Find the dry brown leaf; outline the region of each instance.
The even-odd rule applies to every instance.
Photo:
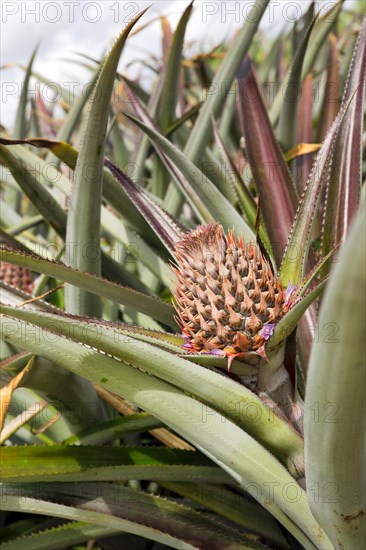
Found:
[[[314,143],[300,143],[285,153],[285,157],[286,161],[289,161],[299,156],[300,156],[318,151],[321,147],[322,144]]]
[[[25,375],[28,374],[29,370],[34,359],[33,355],[23,370],[16,375],[7,385],[0,389],[0,401],[2,405],[0,409],[0,432],[3,428],[3,426],[6,415],[11,399],[13,393],[18,386]]]
[[[149,433],[166,446],[170,448],[195,451],[195,448],[178,436],[174,434],[165,428],[158,428],[149,430]],[[135,409],[123,398],[105,389],[98,385],[94,385],[95,389],[98,395],[124,416],[126,416],[136,413]]]

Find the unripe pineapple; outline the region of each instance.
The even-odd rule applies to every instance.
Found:
[[[275,325],[288,309],[288,295],[284,292],[280,279],[273,274],[271,266],[263,256],[257,244],[253,243],[244,244],[241,236],[237,241],[232,231],[226,236],[221,226],[216,223],[211,223],[206,226],[200,226],[187,234],[176,245],[178,265],[174,270],[178,278],[178,282],[174,291],[178,316],[177,320],[187,341],[183,347],[195,352],[207,352],[228,356],[230,365],[234,357],[241,359],[248,352],[254,352],[265,357],[264,343],[271,335]]]
[[[33,278],[31,272],[26,268],[20,267],[4,261],[0,261],[0,279],[9,284],[24,291],[31,292],[33,287]]]

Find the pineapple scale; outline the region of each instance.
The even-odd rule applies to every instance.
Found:
[[[197,352],[203,351],[222,350],[227,356],[258,350],[265,342],[265,335],[261,334],[263,327],[274,324],[282,317],[285,298],[281,282],[275,277],[269,264],[255,243],[244,244],[242,238],[236,239],[232,231],[226,236],[221,226],[217,223],[211,223],[205,226],[201,226],[186,234],[176,245],[178,264],[174,270],[179,280],[174,291],[176,310],[178,314],[177,320],[187,340],[186,347]]]

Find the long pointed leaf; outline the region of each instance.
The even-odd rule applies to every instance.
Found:
[[[179,87],[180,66],[184,39],[186,28],[193,10],[193,0],[185,10],[180,20],[174,33],[169,53],[169,57],[166,66],[166,73],[160,99],[160,103],[158,113],[158,124],[164,132],[174,121],[174,117]]]
[[[365,471],[366,441],[365,437],[366,427],[365,388],[366,380],[365,315],[364,306],[366,298],[365,288],[366,244],[366,213],[363,207],[353,224],[349,237],[339,255],[339,260],[324,296],[319,317],[319,326],[322,331],[321,337],[314,343],[310,361],[305,404],[305,428],[307,484],[318,492],[309,494],[309,504],[335,546],[344,549],[362,547],[366,536],[364,519],[366,478]]]
[[[209,516],[203,515],[187,506],[158,496],[132,490],[126,487],[100,483],[90,484],[55,484],[45,485],[41,496],[48,502],[52,515],[75,519],[80,519],[91,523],[109,526],[119,526],[121,531],[131,532],[181,550],[188,550],[202,548],[206,545],[213,550],[264,550],[263,545],[255,542],[222,523],[217,522]],[[30,484],[24,492],[25,507],[33,505],[33,511],[37,511],[37,499],[40,513],[45,513],[45,501],[39,498],[39,486]],[[5,493],[7,501],[7,509],[16,503],[16,497],[22,494],[16,487],[7,485],[11,491]]]
[[[201,199],[200,195],[194,190],[194,183],[187,180],[182,172],[170,159],[170,158],[163,154],[160,148],[156,148],[158,154],[165,167],[178,184],[183,191],[200,221],[208,221],[211,219],[209,210]],[[148,111],[141,103],[131,89],[128,94],[134,99],[133,103],[134,109],[137,114],[146,125],[148,127],[156,131],[157,135],[161,133],[160,129]],[[137,122],[133,119],[134,122]]]
[[[196,121],[195,126],[186,145],[184,152],[186,157],[195,164],[199,161],[201,155],[210,138],[211,131],[211,117],[217,115],[222,105],[225,98],[226,93],[220,93],[220,90],[227,93],[234,79],[241,62],[247,52],[260,21],[266,9],[269,2],[268,0],[257,0],[253,6],[245,21],[245,23],[238,34],[233,41],[225,58],[214,77],[214,83],[217,90],[207,95],[206,101]]]
[[[250,46],[261,19],[267,7],[269,0],[256,0],[249,13],[243,26],[238,34],[233,41],[225,58],[214,76],[212,85],[192,131],[184,149],[184,154],[189,160],[195,164],[199,162],[203,152],[210,139],[212,126],[211,121],[213,116],[216,117],[222,106],[242,60]],[[172,183],[165,198],[166,204],[172,205],[172,209],[169,209],[173,216],[179,214],[181,207],[181,195]]]
[[[193,501],[198,503],[228,519],[247,530],[256,533],[261,537],[278,545],[282,548],[287,548],[288,545],[278,526],[263,508],[259,507],[257,503],[234,492],[222,485],[185,483],[170,481],[158,483],[166,488],[186,497]]]
[[[139,185],[131,180],[123,171],[108,159],[104,159],[105,165],[103,172],[103,193],[106,199],[139,234],[143,235],[146,241],[159,249],[160,240],[168,250],[170,254],[167,259],[171,256],[174,249],[172,238],[167,241],[164,237],[164,233],[170,234],[176,240],[180,238],[181,229],[177,222],[155,202],[151,196]],[[5,145],[28,144],[38,148],[47,148],[58,158],[71,168],[75,169],[78,155],[78,151],[66,143],[43,139],[13,140],[0,137],[0,143]],[[49,185],[59,185],[67,193],[70,187],[70,182],[59,171],[53,170],[48,181]],[[44,161],[35,155],[31,155],[32,161],[40,164],[41,180],[44,173],[48,174],[47,166]],[[29,156],[27,150],[14,148],[15,153],[18,158],[27,164]],[[110,174],[109,166],[114,168],[114,175]],[[154,226],[155,234],[146,220]],[[159,230],[162,225],[162,231]],[[164,252],[164,248],[160,249]]]
[[[226,230],[234,228],[238,234],[242,234],[246,240],[253,238],[253,233],[239,214],[228,201],[211,182],[179,149],[153,128],[135,119],[133,119],[136,124],[143,129],[149,137],[156,148],[161,150],[174,164],[177,169],[184,175],[184,181],[180,180],[181,185],[186,183],[186,188],[187,198],[190,197],[194,206],[194,202],[191,191],[197,194],[201,203],[205,205],[205,209],[209,211],[212,218],[222,223]],[[191,189],[189,182],[195,181],[195,190]]]
[[[240,206],[245,215],[250,227],[254,229],[256,220],[257,210],[257,206],[252,195],[250,193],[244,183],[238,169],[233,160],[215,122],[213,121],[214,134],[216,145],[225,164],[225,168],[230,174],[230,178],[232,182],[232,185],[235,190],[238,197]],[[265,241],[267,240],[262,235],[261,238]]]
[[[154,318],[171,327],[176,327],[173,317],[174,310],[170,304],[115,283],[88,273],[83,273],[70,267],[60,263],[50,261],[37,257],[18,252],[0,249],[0,259],[18,265],[26,267],[33,271],[46,274],[52,277],[60,279],[71,284],[80,286],[83,289],[125,305]]]
[[[329,57],[326,83],[325,84],[323,102],[319,118],[320,118],[318,132],[318,141],[322,141],[324,139],[336,117],[340,106],[340,85],[339,62],[339,56],[337,48],[337,40],[335,35],[331,34],[329,37]]]
[[[105,159],[105,164],[133,202],[149,222],[162,242],[173,257],[174,256],[175,244],[181,237],[182,233],[180,229],[170,216],[160,207],[153,200],[141,187],[136,184],[120,169],[112,163],[109,159]]]
[[[75,98],[71,108],[64,120],[63,123],[54,139],[57,141],[64,141],[68,142],[75,128],[79,121],[84,107],[87,103],[95,87],[95,84],[100,72],[100,67],[94,73],[91,79],[86,86],[84,86],[83,92],[80,97]]]
[[[101,445],[118,439],[129,433],[149,431],[153,429],[161,426],[161,422],[146,413],[137,413],[129,416],[116,418],[92,427],[71,436],[61,442],[65,445],[72,445],[76,444],[83,445]]]
[[[322,46],[326,43],[326,39],[329,34],[335,27],[337,19],[344,3],[344,0],[339,0],[334,3],[328,5],[324,5],[323,14],[318,20],[314,28],[309,46],[307,50],[303,65],[302,78],[306,76],[312,68],[315,61],[319,55],[319,52]]]
[[[108,481],[124,481],[130,479],[144,479],[185,481],[189,479],[191,474],[196,481],[219,483],[230,482],[229,476],[223,472],[203,455],[197,452],[155,447],[110,447],[108,453],[100,453],[100,447],[85,444],[80,446],[74,445],[31,446],[1,448],[0,452],[2,468],[2,482],[20,483],[41,482]],[[159,422],[155,418],[155,425]],[[129,420],[127,416],[123,421]]]
[[[336,3],[330,5],[330,9],[321,17],[318,20],[313,30],[303,63],[302,69],[301,82],[305,78],[312,69],[314,62],[319,54],[319,50],[324,43],[327,36],[334,26],[336,18],[340,10],[344,0],[340,0]],[[284,78],[272,104],[270,111],[270,119],[273,125],[276,123],[280,115],[284,95],[288,81],[289,73],[285,78]],[[325,5],[326,9],[329,6]]]
[[[64,236],[66,227],[66,214],[55,198],[51,194],[38,180],[36,176],[31,171],[28,166],[9,150],[9,148],[0,144],[0,161],[8,167],[11,173],[23,191],[30,199],[37,209],[43,216],[54,228],[59,235]]]
[[[335,143],[327,189],[327,199],[325,205],[322,238],[322,255],[326,255],[331,248],[344,241],[348,232],[350,224],[357,210],[360,195],[362,171],[362,137],[364,106],[364,94],[366,75],[366,16],[355,47],[349,72],[346,89],[343,100],[345,106],[355,91],[357,91],[346,114],[345,119]]]
[[[274,135],[258,84],[248,59],[242,65],[238,76],[239,86],[238,90],[239,94],[241,121],[244,131],[246,151],[261,201],[261,207],[266,228],[268,233],[276,264],[280,265],[282,256],[294,218],[298,199],[296,190],[286,162]]]
[[[181,81],[181,62],[183,51],[184,39],[188,22],[192,13],[193,7],[193,0],[185,10],[179,21],[171,41],[170,47],[165,62],[165,71],[157,115],[158,126],[165,132],[174,122],[177,103],[179,95],[179,85]],[[169,174],[163,165],[160,159],[155,157],[152,178],[152,187],[154,194],[162,198],[164,197],[169,181]]]
[[[56,550],[76,545],[85,542],[85,543],[91,539],[97,539],[120,534],[120,530],[116,528],[112,528],[73,521],[50,529],[47,522],[44,530],[38,524],[34,529],[36,532],[30,534],[22,532],[16,534],[20,536],[15,536],[13,523],[11,527],[13,537],[1,543],[4,550],[17,550],[21,546],[25,547],[29,550],[39,550],[44,547],[50,550]]]
[[[15,154],[11,153],[5,145],[0,145],[0,159],[9,166],[24,192],[63,240],[65,239],[67,217],[65,212],[44,184],[57,186],[67,195],[71,185],[68,179],[55,169],[51,169],[44,161],[18,145],[13,149]],[[118,281],[143,291],[147,290],[140,281],[130,275],[123,265],[119,264],[103,251],[101,251],[102,266],[103,274]],[[65,248],[71,254],[79,248],[80,243],[70,242]],[[95,249],[85,248],[85,255],[95,255]],[[1,140],[8,144],[9,140]]]
[[[301,73],[305,55],[315,20],[315,17],[312,22],[306,30],[305,35],[298,49],[295,54],[291,67],[289,70],[288,82],[286,84],[286,91],[279,119],[278,138],[285,152],[290,149],[295,145],[297,114],[301,88]]]
[[[303,83],[301,96],[298,109],[297,138],[297,143],[313,143],[313,127],[312,123],[313,103],[313,88],[314,84],[313,75],[309,74],[305,79]],[[305,186],[310,174],[313,161],[313,154],[309,152],[308,154],[297,157],[295,161],[296,173],[295,183],[296,183],[299,193],[301,193]]]
[[[128,24],[117,40],[102,67],[94,89],[89,101],[89,110],[82,133],[83,137],[75,169],[70,206],[67,218],[66,239],[67,244],[66,251],[67,260],[71,267],[100,276],[101,272],[100,233],[100,216],[102,195],[104,151],[110,103],[118,64],[121,53],[129,33],[144,13],[142,12]],[[65,291],[65,298],[66,308],[73,313],[86,314],[101,316],[101,307],[100,298],[86,292],[78,287],[66,286]]]
[[[327,280],[323,280],[294,306],[276,326],[273,334],[266,347],[267,354],[270,355],[295,329],[307,309],[316,299],[324,289],[327,282]]]
[[[27,330],[28,324],[10,317],[4,317],[1,329],[4,338],[20,347],[52,359],[69,370],[82,374],[91,381],[142,407],[176,431],[220,466],[253,496],[289,530],[308,549],[330,550],[330,541],[310,513],[305,493],[281,464],[257,442],[229,420],[224,421],[226,429],[222,429],[223,418],[221,414],[207,406],[204,422],[202,416],[202,404],[170,385],[125,364],[121,370],[121,363],[112,358],[60,336],[51,348],[46,342],[46,338],[38,339],[35,334]],[[296,500],[286,496],[286,487],[292,487],[296,492]],[[42,331],[46,337],[47,329]]]
[[[27,102],[27,98],[29,83],[32,73],[32,68],[34,61],[39,45],[38,44],[32,53],[30,61],[26,70],[26,73],[17,110],[14,131],[14,137],[17,139],[25,139],[27,132],[26,109]]]
[[[286,287],[290,282],[296,286],[301,280],[304,274],[306,264],[311,241],[311,232],[314,222],[315,214],[319,202],[321,190],[329,173],[329,163],[332,157],[333,147],[348,108],[349,102],[339,112],[317,156],[314,164],[307,184],[303,193],[287,243],[280,270],[283,283]]]
[[[303,445],[301,437],[283,421],[271,414],[270,410],[259,400],[253,392],[222,376],[189,362],[189,355],[185,358],[178,357],[164,350],[155,348],[143,341],[137,342],[127,328],[117,333],[113,327],[95,326],[95,321],[84,322],[80,319],[64,316],[48,316],[44,314],[0,306],[2,312],[33,323],[45,329],[50,324],[57,333],[66,336],[70,335],[73,340],[80,342],[121,359],[131,365],[144,370],[196,396],[236,422],[271,451],[296,475],[302,475]],[[259,412],[252,416],[245,411],[252,408]],[[93,330],[87,329],[92,327],[97,329],[97,338]],[[268,416],[271,416],[271,425],[268,426]],[[148,362],[145,357],[151,357]]]

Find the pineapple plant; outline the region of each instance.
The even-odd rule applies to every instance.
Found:
[[[41,95],[30,101],[27,91],[31,80],[48,83],[36,70],[37,51],[28,65],[14,130],[2,129],[0,143],[2,221],[0,259],[2,363],[1,374],[1,485],[4,520],[0,532],[1,548],[85,548],[340,549],[360,549],[364,541],[365,423],[364,304],[365,300],[364,93],[366,66],[366,21],[362,1],[354,8],[337,1],[326,14],[312,5],[290,31],[269,39],[258,26],[270,0],[257,0],[249,16],[231,42],[189,58],[185,37],[190,18],[195,17],[194,2],[185,9],[174,31],[167,17],[160,15],[163,57],[151,60],[156,80],[150,89],[117,68],[130,32],[142,32],[155,18],[144,10],[124,28],[104,60],[83,57],[81,63],[91,73],[89,91],[72,104],[65,95],[60,102],[63,118],[57,118]],[[269,82],[280,79],[279,92],[271,99]],[[294,88],[302,91],[294,97],[287,94]],[[332,84],[340,86],[335,101]]]

